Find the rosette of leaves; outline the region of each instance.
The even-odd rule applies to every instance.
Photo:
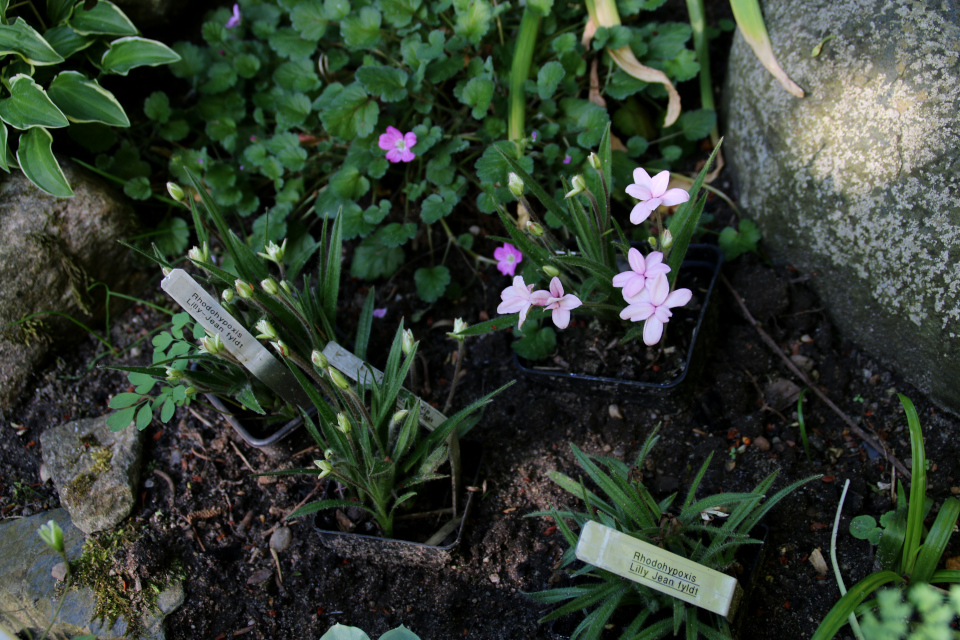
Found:
[[[29,1],[10,6],[8,1],[0,2],[0,50],[3,54],[1,73],[4,90],[0,99],[0,169],[20,168],[30,181],[42,190],[55,196],[68,197],[74,195],[52,151],[53,136],[51,130],[94,124],[116,127],[128,127],[130,122],[124,109],[114,95],[98,82],[105,73],[124,76],[135,67],[164,65],[179,60],[179,56],[162,43],[140,37],[137,29],[117,6],[106,0],[90,3],[67,0],[47,0],[44,15],[38,2]],[[10,151],[11,144],[16,146],[16,154]]]
[[[586,512],[552,510],[533,513],[527,517],[551,516],[569,545],[562,558],[561,567],[571,567],[578,562],[575,555],[579,529],[591,520],[718,571],[725,571],[735,564],[735,554],[741,546],[761,542],[751,537],[751,532],[769,510],[788,494],[813,478],[797,481],[764,500],[778,473],[769,474],[753,491],[741,493],[723,493],[697,500],[696,493],[712,458],[712,453],[701,467],[681,504],[675,506],[677,493],[657,503],[641,481],[643,463],[658,439],[655,429],[644,443],[635,463],[631,466],[612,458],[590,456],[571,444],[575,458],[587,477],[575,479],[556,471],[550,473],[551,480],[585,503]],[[556,604],[566,602],[541,620],[545,622],[570,613],[590,610],[572,634],[571,639],[597,640],[616,609],[623,607],[635,615],[620,635],[621,640],[641,637],[651,640],[677,634],[685,626],[687,638],[694,639],[700,636],[712,640],[732,637],[727,619],[665,594],[588,564],[571,571],[576,585],[529,594],[537,602]]]

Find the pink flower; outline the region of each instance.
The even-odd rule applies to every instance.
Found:
[[[387,312],[387,308],[375,308],[372,313],[373,317],[380,318],[386,317],[385,316]]]
[[[233,4],[232,15],[229,19],[225,25],[225,29],[231,29],[236,27],[240,25],[241,21],[241,17],[240,8],[238,4]]]
[[[688,303],[692,297],[692,292],[688,289],[683,288],[670,292],[668,279],[665,274],[661,274],[648,286],[640,292],[620,314],[621,319],[635,322],[645,321],[643,336],[645,345],[651,346],[659,342],[663,333],[663,325],[668,322],[672,314],[670,308],[682,306]]]
[[[637,226],[647,219],[654,210],[661,205],[672,206],[680,204],[689,200],[689,193],[683,189],[677,188],[667,190],[670,176],[669,171],[662,171],[652,179],[643,168],[636,168],[633,174],[635,183],[628,186],[625,190],[628,194],[640,200],[631,212],[630,221]]]
[[[553,277],[550,283],[549,297],[546,301],[545,308],[552,310],[552,319],[557,328],[564,329],[569,325],[570,319],[570,310],[580,307],[582,303],[578,297],[572,294],[565,294],[559,278]],[[533,295],[535,305],[539,294],[544,292],[537,291]]]
[[[545,304],[548,296],[546,292],[537,292],[538,296],[535,302],[532,292],[534,285],[525,285],[522,276],[514,276],[513,285],[504,289],[501,294],[502,301],[496,311],[501,314],[520,313],[518,327],[522,327],[530,307],[534,304],[541,306]]]
[[[498,262],[497,269],[504,275],[514,276],[517,264],[522,261],[522,253],[512,245],[507,242],[501,247],[496,248],[493,255]]]
[[[383,150],[387,151],[386,157],[391,163],[406,162],[411,162],[416,156],[410,149],[417,144],[417,137],[412,131],[404,134],[392,126],[388,126],[385,134],[379,135],[379,147]]]
[[[570,155],[566,155],[563,160],[563,164],[566,165],[570,164],[572,160],[572,158]]]
[[[636,248],[629,248],[628,259],[631,271],[622,272],[613,277],[613,287],[623,287],[623,297],[628,300],[637,295],[658,276],[670,272],[670,267],[662,263],[663,253],[656,251],[651,252],[646,258]]]

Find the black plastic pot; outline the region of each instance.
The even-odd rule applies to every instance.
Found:
[[[272,458],[288,457],[291,453],[282,441],[303,425],[303,419],[299,417],[289,421],[277,428],[269,430],[266,434],[253,433],[253,427],[248,428],[232,413],[228,409],[216,395],[210,394],[205,394],[206,400],[220,412],[223,417],[248,445],[259,449]]]
[[[626,399],[640,395],[649,395],[660,398],[679,398],[692,388],[706,361],[706,354],[716,330],[716,319],[718,312],[718,304],[713,292],[723,259],[722,251],[715,245],[690,245],[680,272],[697,274],[703,277],[708,284],[702,298],[700,313],[695,324],[682,370],[672,378],[659,382],[649,382],[539,369],[526,366],[514,352],[514,363],[525,377],[558,390],[567,390],[580,393],[586,392],[615,399]]]
[[[371,535],[333,531],[316,526],[316,531],[321,543],[327,548],[344,557],[363,558],[373,559],[378,563],[385,563],[438,567],[449,563],[461,539],[465,523],[469,515],[474,498],[474,492],[468,491],[462,510],[454,528],[438,544],[428,544],[400,539],[385,538]],[[467,440],[460,442],[462,473],[464,479],[470,479],[472,485],[476,486],[483,457],[483,447],[477,442]],[[315,526],[322,516],[322,511],[315,516]],[[433,482],[445,482],[449,484],[448,478]]]

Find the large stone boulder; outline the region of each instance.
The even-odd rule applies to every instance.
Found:
[[[119,243],[135,234],[137,225],[131,208],[100,180],[78,169],[74,164],[61,160],[65,175],[76,195],[72,198],[58,198],[40,191],[18,170],[0,176],[0,407],[10,406],[23,389],[32,371],[43,359],[50,347],[83,335],[83,331],[74,323],[53,314],[34,316],[25,323],[11,325],[41,312],[60,312],[102,331],[104,288],[88,289],[97,282],[104,283],[113,291],[132,294],[144,281],[144,274],[133,267],[131,251]],[[114,298],[117,312],[122,301]]]
[[[785,70],[808,94],[803,99],[792,97],[759,63],[741,36],[735,37],[724,91],[725,149],[746,214],[755,219],[773,256],[808,274],[844,335],[890,363],[942,406],[960,413],[960,270],[960,57],[960,16],[952,4],[896,0],[766,0],[762,5],[775,52]],[[812,57],[812,49],[828,35],[819,57]]]
[[[132,426],[114,433],[106,424],[107,415],[97,418],[76,420],[44,431],[40,437],[44,463],[57,488],[62,505],[67,509],[75,526],[88,534],[113,528],[129,515],[134,504],[141,465],[142,446],[142,432]]]

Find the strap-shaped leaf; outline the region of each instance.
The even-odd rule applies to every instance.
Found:
[[[912,583],[929,582],[946,548],[960,513],[960,501],[954,498],[947,498],[944,502],[934,523],[931,527],[920,549],[911,579]]]
[[[62,63],[64,59],[40,34],[18,16],[12,25],[0,25],[0,54],[16,54],[29,64],[36,66],[48,65]]]
[[[23,74],[18,74],[11,79],[9,85],[11,96],[0,101],[0,119],[17,129],[25,130],[34,127],[59,128],[68,126],[69,122],[66,117],[48,96],[41,86],[36,83],[31,77]]]
[[[52,152],[52,136],[44,127],[35,127],[20,135],[17,159],[22,170],[29,180],[42,190],[55,196],[71,198],[74,194]]]
[[[7,161],[8,149],[8,131],[5,123],[0,120],[0,168],[9,173],[9,165]]]
[[[142,66],[159,66],[177,62],[181,59],[178,54],[161,42],[140,37],[125,37],[110,42],[110,47],[104,54],[101,60],[101,66],[104,72],[125,76],[131,69]]]
[[[133,36],[138,35],[138,30],[120,8],[107,0],[100,0],[90,11],[83,8],[78,5],[75,9],[73,15],[69,21],[70,26],[78,33],[82,35],[92,35]]]
[[[885,584],[892,582],[901,582],[900,576],[890,571],[879,571],[871,574],[849,588],[846,594],[837,602],[820,623],[811,640],[831,640],[847,622],[850,615],[856,611],[861,602],[869,595]]]
[[[82,123],[96,122],[119,127],[128,127],[130,122],[122,107],[113,94],[102,87],[94,80],[90,80],[77,71],[65,71],[57,75],[48,87],[49,97],[70,121]]]

